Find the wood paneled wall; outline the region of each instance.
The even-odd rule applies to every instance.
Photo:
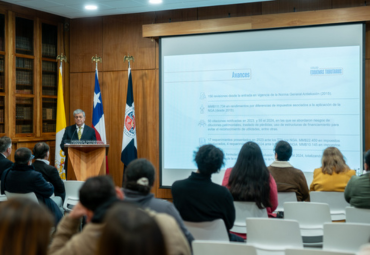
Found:
[[[123,165],[120,160],[120,155],[122,143],[123,121],[127,89],[127,70],[128,64],[123,62],[123,56],[128,54],[135,57],[135,61],[131,64],[136,115],[137,121],[138,156],[149,159],[158,170],[159,166],[159,76],[158,41],[153,40],[142,37],[142,24],[148,24],[233,17],[298,12],[337,8],[358,7],[366,3],[362,0],[279,0],[268,2],[175,10],[137,14],[111,16],[71,20],[70,45],[70,61],[71,65],[70,74],[70,117],[73,110],[77,108],[85,109],[87,116],[86,124],[91,125],[95,65],[91,61],[91,57],[96,54],[103,58],[103,63],[99,65],[99,79],[104,107],[107,135],[110,145],[108,160],[110,173],[117,185],[121,185],[123,172]],[[368,28],[366,44],[366,88],[370,88],[370,32]],[[158,181],[153,191],[158,197],[171,199],[170,190],[158,189]],[[370,128],[370,114],[366,114],[365,128]],[[280,15],[274,15],[276,21],[283,22],[284,14]],[[366,136],[366,149],[370,149],[370,136]],[[370,113],[370,103],[365,103],[366,112]],[[370,96],[370,89],[366,89],[366,96]],[[74,120],[70,118],[70,125]]]

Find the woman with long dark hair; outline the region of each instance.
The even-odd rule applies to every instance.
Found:
[[[276,217],[276,215],[272,213],[277,207],[278,203],[277,194],[277,187],[275,181],[268,171],[259,145],[253,142],[246,142],[243,146],[239,153],[237,160],[233,168],[228,168],[225,173],[222,185],[227,187],[232,195],[235,201],[244,201],[255,202],[259,209],[266,208],[269,217]]]

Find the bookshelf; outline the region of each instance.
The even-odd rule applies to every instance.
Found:
[[[33,55],[34,48],[33,45],[33,36],[34,32],[33,29],[34,27],[33,20],[26,19],[21,17],[16,17],[16,36],[15,40],[16,44],[16,53],[21,54],[29,55]]]
[[[16,94],[33,94],[33,59],[24,58],[18,57],[16,57]]]
[[[5,120],[4,122],[5,116],[5,98],[4,96],[0,96],[0,133],[4,133],[5,131]]]
[[[57,62],[53,61],[44,61],[46,60],[42,61],[42,95],[45,96],[57,96],[57,79],[58,75],[57,68]]]
[[[42,107],[42,112],[43,110],[42,117],[42,127],[43,133],[51,133],[56,131],[56,113],[57,103],[57,99],[53,98],[43,98]]]
[[[33,133],[33,98],[17,97],[16,100],[16,134]]]

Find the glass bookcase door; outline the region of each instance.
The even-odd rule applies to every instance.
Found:
[[[5,57],[4,55],[0,55],[0,92],[5,92]]]
[[[5,51],[5,16],[4,14],[0,14],[0,51]]]
[[[29,133],[33,133],[33,103],[33,98],[25,98],[17,97],[16,100],[16,134]]]
[[[33,55],[33,36],[34,32],[33,29],[34,23],[33,25],[33,20],[26,19],[18,17],[16,19],[16,53],[20,54]]]
[[[55,96],[57,95],[57,79],[58,75],[57,70],[57,62],[47,61],[42,61],[42,95]]]
[[[55,98],[43,98],[42,105],[42,129],[44,133],[56,132],[56,115],[57,99]]]
[[[24,58],[18,57],[16,57],[16,93],[19,94],[33,94],[33,59]]]
[[[45,58],[55,59],[57,55],[57,33],[58,31],[57,26],[52,25],[43,23],[42,26],[42,57]]]
[[[5,116],[5,98],[4,96],[0,96],[0,133],[5,133],[5,120],[4,122]]]

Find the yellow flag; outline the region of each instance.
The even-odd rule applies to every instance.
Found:
[[[63,93],[62,72],[62,63],[61,61],[60,66],[58,78],[58,85],[57,108],[56,131],[55,157],[55,167],[58,169],[60,177],[65,180],[66,179],[65,172],[65,156],[63,151],[61,150],[60,145],[63,136],[65,131],[66,125],[66,120],[65,109]]]

